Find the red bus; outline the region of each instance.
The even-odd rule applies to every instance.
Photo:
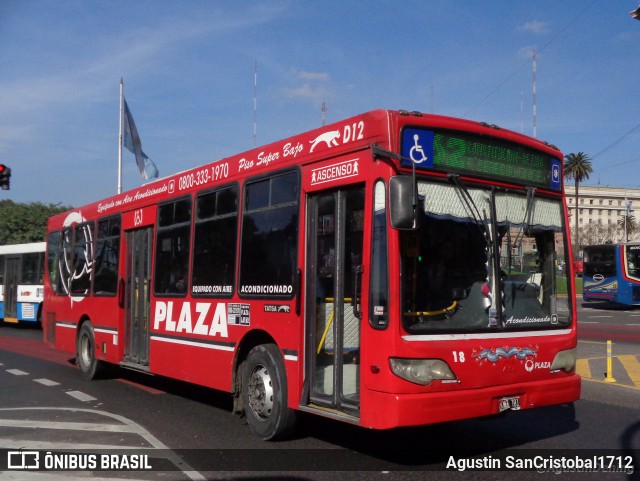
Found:
[[[49,218],[43,325],[45,341],[75,356],[84,377],[95,378],[107,363],[203,385],[234,394],[234,411],[246,414],[251,430],[265,440],[281,437],[292,428],[297,411],[305,411],[375,429],[428,424],[576,401],[580,394],[580,378],[575,372],[577,336],[573,270],[557,272],[556,258],[573,259],[567,235],[561,152],[552,145],[487,124],[415,112],[376,110],[147,184],[141,187]]]

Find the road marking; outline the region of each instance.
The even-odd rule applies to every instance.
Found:
[[[590,378],[592,377],[588,359],[578,359],[576,362],[576,371],[581,377]]]
[[[60,385],[60,383],[44,378],[40,379],[34,379],[34,381],[46,386],[53,386]]]
[[[79,391],[68,391],[65,393],[79,400],[84,402],[97,400],[97,398],[95,398],[89,395]]]
[[[9,373],[18,376],[28,375],[29,373],[23,371],[18,369],[10,369],[5,371]]]
[[[617,357],[624,367],[629,377],[636,387],[640,387],[640,362],[636,359],[635,355],[619,355]]]
[[[67,442],[56,441],[56,442],[39,441],[29,440],[29,450],[42,450],[61,451],[66,450],[72,452],[76,452],[80,450],[96,450],[100,451],[109,449],[120,450],[120,453],[124,454],[124,450],[135,450],[136,454],[148,454],[150,457],[158,454],[153,448],[135,446],[125,446],[122,444],[113,445],[109,444],[98,444]],[[16,444],[16,438],[4,438],[0,437],[0,442],[2,446],[11,446]],[[36,472],[30,473],[34,478],[5,478],[9,480],[14,479],[36,480],[47,479],[43,477],[36,477]],[[90,479],[94,481],[99,480],[104,480],[107,478],[97,478],[92,476],[84,479]],[[111,478],[112,481],[119,478]]]
[[[639,388],[635,386],[628,385],[617,383],[611,383],[604,380],[592,379],[584,378],[581,380],[589,382],[600,383],[609,386],[613,386],[618,387],[635,390],[637,391]]]
[[[74,412],[89,413],[108,417],[125,425],[128,432],[135,433],[142,437],[148,444],[157,450],[161,450],[163,457],[172,463],[184,474],[190,479],[194,481],[206,481],[206,478],[188,464],[176,453],[140,425],[129,419],[119,415],[112,413],[90,409],[81,409],[36,407],[34,408],[0,408],[0,415],[4,412],[27,411],[38,411],[42,412],[51,411],[67,411]],[[13,445],[16,441],[12,439],[12,443],[4,443],[0,438],[0,445],[4,446]],[[74,423],[54,423],[57,424],[76,424]],[[7,420],[2,421],[7,423]]]
[[[605,379],[598,379],[604,369],[604,361],[608,360],[607,356],[601,356],[576,359],[576,372],[585,381],[601,382],[610,385],[615,385],[635,389],[640,389],[640,363],[637,358],[637,355],[616,355],[612,356],[613,360],[618,360],[620,364],[614,363],[613,367],[613,371],[618,373],[623,372],[631,382],[625,380],[626,384],[622,384],[619,382],[610,383]],[[597,361],[594,365],[595,371],[595,376],[591,365],[591,361]],[[589,341],[579,341],[583,343]],[[607,376],[604,372],[603,376]],[[594,342],[592,344],[599,344]]]
[[[589,319],[600,318],[611,318],[615,316],[609,315],[591,315],[587,317],[591,318]]]
[[[24,428],[66,430],[88,431],[107,432],[134,433],[138,434],[137,430],[132,426],[124,424],[106,424],[98,423],[76,422],[53,422],[24,420],[8,419],[0,419],[0,427],[20,427]]]
[[[580,320],[579,323],[582,324],[599,324],[599,322],[597,321],[586,321]]]

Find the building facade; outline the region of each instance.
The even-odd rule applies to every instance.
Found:
[[[615,242],[631,241],[640,239],[640,230],[632,228],[636,217],[636,210],[640,209],[640,189],[580,185],[578,191],[578,203],[576,207],[575,192],[575,185],[568,180],[565,185],[570,222],[570,229],[572,237],[575,243],[575,216],[578,216],[579,241],[580,245],[585,245],[603,243],[608,241]],[[627,230],[625,239],[625,216],[627,220]]]

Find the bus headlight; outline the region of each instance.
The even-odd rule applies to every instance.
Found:
[[[563,370],[567,372],[574,372],[576,367],[576,363],[577,351],[575,347],[573,349],[561,351],[557,353],[554,359],[550,369],[552,372],[555,371]]]
[[[412,359],[390,358],[390,366],[393,373],[399,377],[413,383],[423,385],[427,385],[434,380],[455,380],[456,378],[447,363],[439,359]]]

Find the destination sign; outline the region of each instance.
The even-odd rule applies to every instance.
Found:
[[[556,190],[561,190],[561,161],[545,153],[525,146],[491,137],[457,132],[439,131],[411,128],[404,128],[402,135],[401,155],[403,166],[411,166],[412,161],[418,169],[435,170],[505,181],[512,183]]]

